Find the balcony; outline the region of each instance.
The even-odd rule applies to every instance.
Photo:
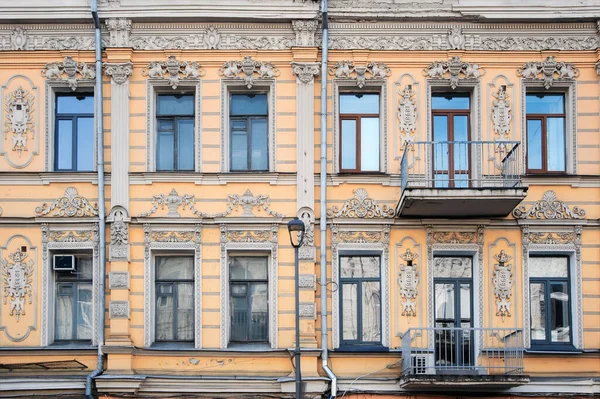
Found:
[[[525,198],[527,189],[522,187],[520,178],[521,164],[520,143],[511,141],[496,142],[492,141],[450,141],[446,142],[408,142],[401,160],[401,196],[395,214],[404,217],[437,217],[458,218],[481,217],[505,217]]]
[[[462,389],[472,386],[482,389],[490,388],[501,389],[517,386],[529,382],[528,376],[523,375],[524,367],[523,358],[524,354],[523,329],[434,327],[436,328],[412,328],[402,335],[402,374],[401,385],[407,387],[425,387],[429,389],[458,387]]]

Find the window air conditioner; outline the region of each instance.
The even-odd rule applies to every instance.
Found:
[[[434,354],[416,354],[412,356],[411,362],[413,374],[417,375],[432,374],[436,374],[435,366],[434,361]]]
[[[60,255],[53,255],[53,270],[58,271],[75,271],[75,255],[66,255],[62,254]]]

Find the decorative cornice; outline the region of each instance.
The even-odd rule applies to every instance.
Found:
[[[133,72],[133,63],[129,62],[127,63],[104,63],[103,65],[106,75],[111,76],[113,82],[117,84],[122,84],[126,82]]]
[[[306,84],[314,82],[314,78],[320,74],[320,63],[303,63],[291,62],[293,75],[294,73],[300,82]]]
[[[524,206],[513,209],[513,216],[517,219],[581,219],[585,218],[586,213],[584,209],[580,209],[579,207],[575,207],[571,210],[563,201],[558,200],[555,191],[549,190],[543,194],[542,200],[537,201],[528,211]]]
[[[579,75],[579,71],[572,63],[558,62],[556,61],[554,56],[550,56],[544,61],[533,61],[525,63],[517,72],[517,76],[527,79],[533,79],[543,81],[544,86],[547,90],[552,86],[555,81],[565,80],[566,81],[574,81]]]
[[[251,89],[257,79],[272,79],[279,76],[279,70],[270,62],[259,61],[255,60],[250,56],[245,56],[241,61],[226,61],[219,70],[219,75],[229,79],[243,79],[246,86]]]
[[[457,56],[453,56],[449,61],[434,61],[426,68],[423,71],[424,76],[433,79],[449,79],[450,85],[452,89],[456,88],[462,80],[471,78],[478,79],[486,72],[477,64],[473,64],[463,61]]]
[[[354,218],[394,218],[395,214],[394,209],[390,208],[386,205],[380,207],[376,200],[368,197],[367,190],[360,188],[353,191],[354,197],[347,200],[345,202],[340,210],[336,205],[327,211],[327,216],[339,218],[339,217]]]
[[[80,195],[75,187],[67,187],[64,193],[64,196],[57,199],[50,204],[45,203],[35,208],[35,215],[40,216],[75,217],[95,216],[99,215],[97,205],[92,206],[88,200]],[[51,215],[54,210],[55,214]]]
[[[178,61],[175,56],[168,56],[166,61],[154,61],[149,63],[146,68],[142,70],[142,76],[158,79],[163,79],[167,81],[168,85],[175,89],[177,88],[181,79],[198,79],[206,74],[204,70],[203,70],[198,62],[182,61]]]
[[[180,207],[184,210],[187,208],[195,215],[200,218],[205,217],[210,217],[210,215],[203,213],[195,208],[195,195],[185,194],[181,197],[174,188],[168,195],[162,194],[154,195],[152,199],[152,206],[150,210],[139,214],[138,217],[147,217],[152,215],[159,209],[163,209],[167,207],[169,211],[166,216],[169,217],[176,218],[180,217],[178,210]]]
[[[59,80],[67,82],[70,88],[74,91],[77,87],[80,80],[95,80],[95,68],[94,64],[90,63],[77,62],[72,57],[66,56],[63,62],[55,62],[47,63],[41,72],[42,76],[50,80]]]
[[[334,66],[329,69],[329,74],[338,78],[350,80],[355,80],[358,87],[361,88],[365,85],[367,80],[383,80],[390,76],[391,70],[383,63],[377,63],[372,61],[367,63],[366,66],[355,66],[353,61],[346,60],[348,61],[338,61]]]

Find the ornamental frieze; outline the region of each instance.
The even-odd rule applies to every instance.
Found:
[[[347,61],[339,61],[329,69],[329,74],[336,78],[352,80],[356,80],[356,85],[360,88],[364,87],[367,81],[376,80],[374,81],[385,79],[391,75],[391,70],[384,63],[378,62],[369,62],[364,66],[355,66],[353,61],[345,60]]]
[[[227,230],[226,234],[228,242],[244,242],[248,243],[255,242],[267,242],[271,239],[272,233],[270,230]]]
[[[528,237],[530,243],[537,244],[565,244],[574,243],[577,235],[573,232],[531,232]]]
[[[559,62],[556,61],[554,56],[550,56],[544,61],[533,61],[523,64],[521,68],[517,70],[517,75],[526,79],[533,79],[541,81],[546,89],[549,89],[553,85],[555,81],[571,81],[576,79],[579,75],[579,71],[573,63]]]
[[[64,196],[57,199],[50,204],[45,203],[35,208],[35,212],[36,216],[74,217],[98,216],[98,209],[96,204],[92,205],[86,198],[80,195],[75,187],[69,187],[64,191]]]
[[[250,56],[246,56],[241,60],[226,61],[219,70],[219,75],[228,79],[242,79],[245,85],[250,89],[255,84],[256,80],[271,79],[278,77],[280,73],[277,67],[270,62],[260,61],[254,59]]]
[[[376,243],[382,241],[383,233],[380,231],[342,231],[338,233],[339,242],[352,243]]]
[[[165,79],[168,85],[175,89],[179,86],[181,80],[198,79],[206,74],[205,72],[201,67],[199,63],[194,61],[178,61],[175,56],[168,56],[166,61],[153,61],[148,64],[146,68],[142,70],[142,76],[157,79]]]
[[[395,210],[386,205],[380,206],[375,199],[368,197],[367,190],[360,188],[353,191],[354,196],[346,201],[342,207],[333,206],[332,208],[327,210],[327,216],[332,217],[341,218],[394,218],[395,214]]]
[[[479,79],[486,72],[477,64],[473,64],[469,62],[462,61],[459,56],[453,56],[449,61],[435,61],[423,70],[423,75],[431,79],[448,79],[452,89],[455,89],[464,79]]]
[[[495,303],[497,307],[496,316],[501,316],[503,321],[506,316],[511,317],[511,301],[513,278],[512,265],[507,263],[513,258],[502,249],[499,253],[494,255],[494,259],[498,262],[494,265],[492,280],[494,288]]]
[[[76,230],[64,231],[53,231],[49,233],[49,242],[67,242],[71,243],[80,242],[87,242],[93,240],[93,232],[90,230],[84,230],[78,231]]]
[[[585,210],[578,207],[574,207],[572,209],[566,204],[558,199],[555,192],[551,190],[547,190],[543,195],[542,199],[535,202],[533,206],[527,210],[525,206],[518,207],[513,210],[513,216],[517,219],[584,219],[586,214]]]
[[[28,254],[18,249],[15,252],[8,255],[8,259],[2,259],[1,269],[2,275],[2,284],[4,289],[3,298],[3,303],[6,305],[8,301],[10,307],[9,316],[15,316],[18,323],[20,316],[25,315],[25,303],[27,298],[30,305],[32,301],[34,260],[26,260]]]
[[[94,64],[75,61],[72,57],[66,56],[62,62],[55,62],[47,63],[41,72],[42,76],[51,81],[65,81],[73,91],[76,90],[78,85],[81,80],[86,80],[90,81],[95,79],[95,75],[96,73]]]
[[[477,234],[474,232],[447,232],[437,231],[432,233],[432,243],[449,244],[462,244],[477,243]]]
[[[176,243],[185,242],[189,242],[193,241],[195,233],[194,231],[152,231],[150,237],[151,241],[156,242]]]

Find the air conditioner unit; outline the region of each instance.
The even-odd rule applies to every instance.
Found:
[[[434,354],[413,354],[411,361],[412,370],[413,374],[417,375],[432,374],[436,374],[435,365]]]
[[[75,271],[75,255],[69,255],[61,254],[59,255],[53,255],[53,270],[58,271]]]

